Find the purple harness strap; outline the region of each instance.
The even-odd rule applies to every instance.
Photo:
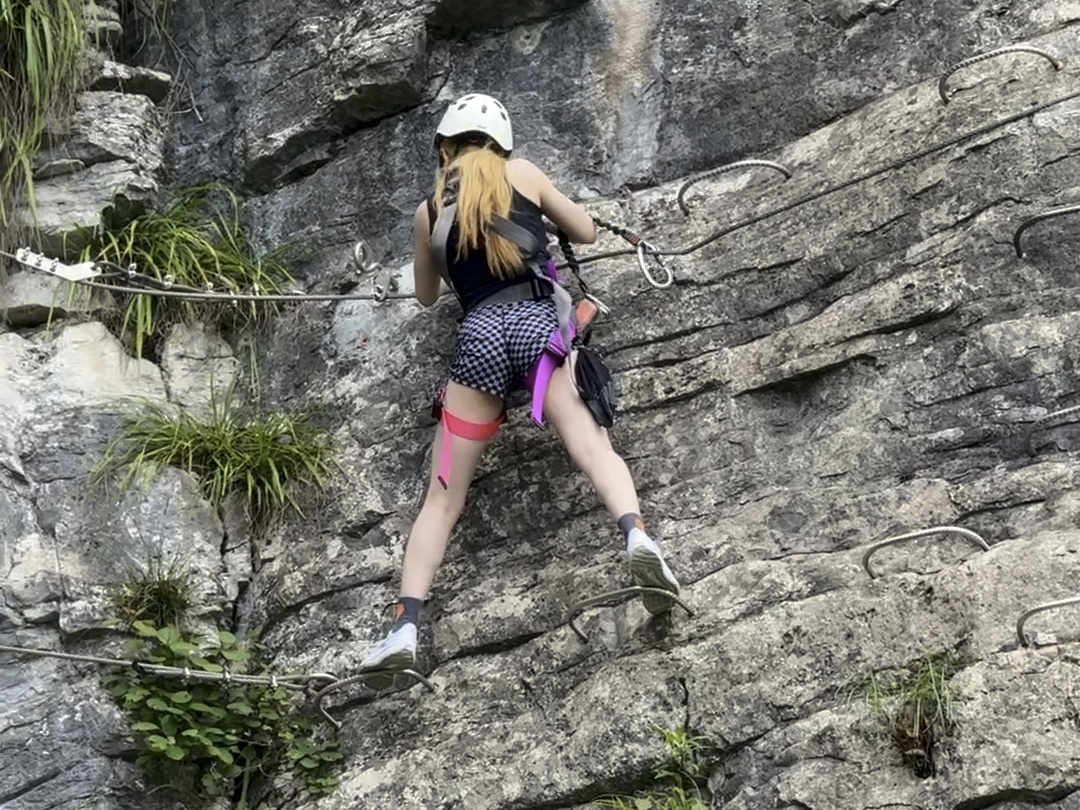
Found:
[[[560,366],[567,356],[568,352],[564,346],[560,330],[556,329],[552,334],[547,345],[540,357],[529,370],[525,380],[525,386],[531,391],[531,418],[540,427],[544,427],[543,405],[547,387],[556,369]],[[576,334],[575,326],[571,321],[570,326],[571,340]]]

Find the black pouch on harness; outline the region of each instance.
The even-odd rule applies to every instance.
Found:
[[[602,357],[598,351],[586,345],[576,342],[576,359],[574,367],[575,384],[581,397],[589,409],[598,425],[607,428],[612,427],[616,416],[617,396],[614,380]]]

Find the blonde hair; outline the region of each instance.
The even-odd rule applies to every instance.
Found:
[[[439,146],[442,164],[437,174],[434,198],[437,211],[441,211],[444,205],[457,201],[458,258],[483,246],[488,266],[494,276],[503,279],[521,274],[525,268],[518,245],[493,232],[489,227],[494,216],[509,217],[513,190],[506,174],[506,158],[485,144],[468,143],[460,144],[445,139]]]

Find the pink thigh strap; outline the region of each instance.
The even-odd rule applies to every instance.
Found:
[[[439,466],[437,474],[437,479],[444,489],[448,487],[451,469],[452,435],[472,441],[487,441],[496,435],[502,423],[506,421],[505,412],[495,419],[484,423],[477,423],[455,416],[444,407],[441,410],[441,420],[443,427]]]

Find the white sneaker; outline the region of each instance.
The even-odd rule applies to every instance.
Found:
[[[368,670],[399,670],[412,668],[415,664],[417,644],[417,629],[415,624],[407,621],[369,650],[360,665],[361,672]]]
[[[629,532],[627,540],[627,550],[631,574],[634,582],[638,586],[662,589],[678,595],[680,585],[664,560],[659,546],[642,530],[635,527]],[[654,615],[670,611],[674,604],[673,600],[654,594],[647,594],[642,597],[645,610]]]

